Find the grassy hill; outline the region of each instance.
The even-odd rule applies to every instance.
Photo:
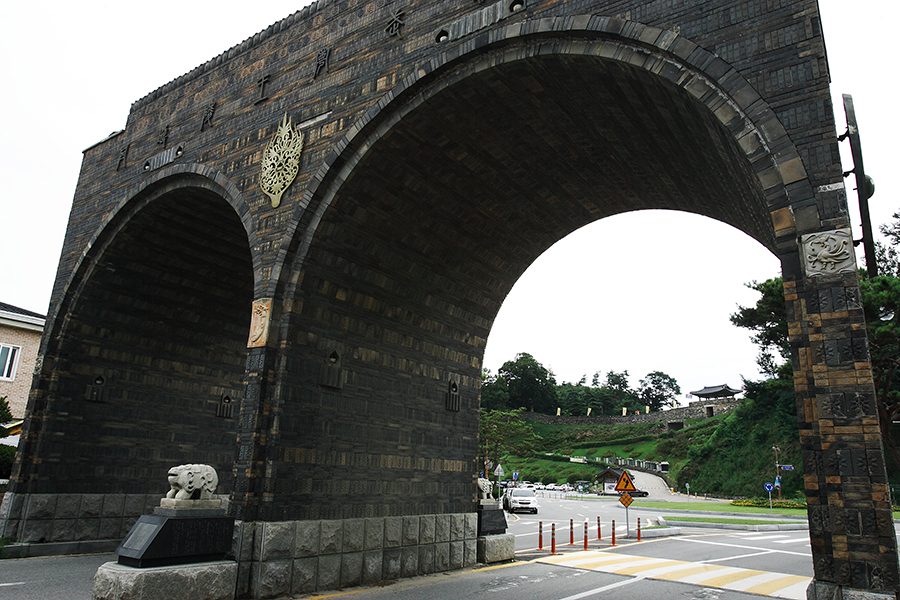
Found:
[[[764,483],[773,482],[776,472],[773,445],[779,446],[778,463],[794,465],[792,471],[778,470],[782,478],[782,495],[787,498],[802,497],[803,475],[799,446],[799,437],[791,382],[773,381],[747,384],[746,400],[731,413],[707,419],[688,420],[681,431],[667,432],[665,423],[622,425],[553,425],[531,422],[532,429],[542,438],[540,450],[530,457],[507,456],[500,459],[506,472],[519,471],[521,480],[552,482],[590,480],[600,469],[597,464],[570,463],[567,456],[607,457],[612,456],[670,462],[669,482],[683,491],[685,483],[689,483],[692,492],[729,497],[765,497]]]

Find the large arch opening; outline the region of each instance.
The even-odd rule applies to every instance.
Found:
[[[746,331],[731,324],[729,318],[739,306],[753,306],[760,295],[746,284],[780,275],[780,260],[755,240],[726,224],[692,213],[656,210],[624,213],[591,223],[563,238],[533,262],[510,291],[493,324],[482,365],[493,373],[521,352],[527,352],[555,374],[557,383],[575,382],[598,371],[627,371],[635,388],[640,378],[657,369],[675,378],[684,392],[723,382],[739,388],[743,379],[756,380],[764,378],[756,362],[759,350]],[[612,285],[628,290],[628,294],[609,293]]]
[[[40,465],[22,465],[26,471],[21,492],[39,493],[163,494],[168,488],[164,475],[173,464],[208,463],[220,470],[220,492],[230,492],[237,416],[241,399],[253,282],[251,258],[245,230],[233,208],[217,194],[201,187],[176,187],[145,204],[121,225],[91,266],[90,273],[70,295],[70,306],[58,340],[51,340],[48,356],[57,356],[55,377],[48,394],[48,409],[57,416],[39,432],[42,460]]]
[[[775,236],[764,191],[745,150],[718,116],[683,87],[639,66],[597,55],[556,53],[550,41],[525,50],[507,49],[479,59],[480,68],[456,71],[384,119],[330,187],[313,234],[304,238],[292,310],[295,334],[285,348],[299,367],[283,372],[291,393],[281,408],[279,463],[269,476],[288,518],[337,518],[472,511],[480,373],[487,337],[502,302],[527,267],[550,246],[581,226],[613,215],[641,209],[669,209],[700,214],[734,226],[774,252]],[[322,365],[336,352],[342,362],[341,386],[322,384]],[[444,402],[449,384],[460,392],[459,411]],[[610,293],[629,293],[611,283]]]

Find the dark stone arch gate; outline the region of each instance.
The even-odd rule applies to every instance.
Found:
[[[781,257],[788,307],[818,598],[849,589],[894,596],[898,586],[896,547],[829,92],[827,64],[816,1],[487,3],[379,1],[313,4],[133,104],[126,129],[85,151],[19,457],[3,507],[3,534],[28,543],[120,538],[137,515],[165,492],[165,469],[178,462],[209,462],[218,468],[234,514],[241,519],[241,591],[262,597],[458,567],[474,560],[475,456],[481,357],[493,319],[516,279],[541,252],[579,226],[624,211],[658,208],[691,211],[732,224]],[[291,177],[291,132],[304,134],[296,178],[285,191],[268,187]],[[285,135],[279,161],[264,152],[279,130]]]

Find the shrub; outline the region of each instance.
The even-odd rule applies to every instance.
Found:
[[[769,507],[769,500],[765,498],[748,498],[730,501],[730,504],[736,506],[763,507]],[[805,502],[800,500],[792,500],[787,499],[783,500],[773,500],[771,504],[773,508],[790,508],[805,509],[807,506]]]
[[[16,451],[16,447],[0,444],[0,479],[9,479]]]

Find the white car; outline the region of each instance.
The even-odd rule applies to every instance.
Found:
[[[538,511],[538,502],[533,489],[523,488],[508,489],[503,498],[503,507],[511,513],[518,511],[527,511],[537,515]]]

